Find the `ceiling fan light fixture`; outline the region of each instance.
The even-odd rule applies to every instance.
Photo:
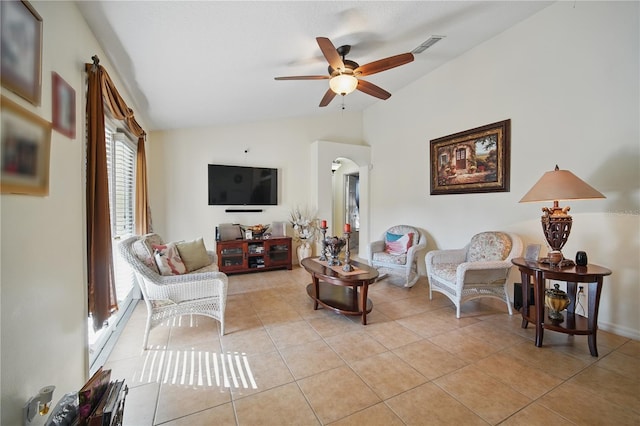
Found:
[[[336,94],[345,95],[352,93],[356,88],[358,84],[357,78],[352,75],[348,74],[340,74],[331,78],[329,82],[330,87]]]

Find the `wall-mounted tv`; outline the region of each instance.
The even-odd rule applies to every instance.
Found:
[[[208,164],[208,205],[278,205],[278,176],[277,169],[271,168],[248,167],[240,166]]]

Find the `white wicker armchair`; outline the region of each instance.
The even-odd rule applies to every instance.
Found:
[[[384,275],[395,275],[401,277],[403,287],[412,287],[419,278],[417,270],[417,253],[426,247],[426,236],[418,229],[414,227],[406,225],[397,225],[388,229],[383,236],[381,240],[371,242],[369,246],[368,260],[370,265],[378,270],[381,277]],[[385,250],[387,233],[397,236],[412,234],[413,241],[404,254],[395,254]]]
[[[166,276],[161,275],[155,266],[151,244],[162,244],[162,239],[156,234],[148,234],[144,236],[135,236],[122,241],[119,246],[120,253],[134,271],[147,308],[147,319],[143,342],[143,349],[147,349],[148,338],[150,330],[167,320],[174,317],[190,314],[202,315],[217,319],[220,323],[220,334],[224,336],[224,317],[227,295],[228,279],[226,275],[218,270],[215,252],[207,251],[211,264],[186,274]]]
[[[507,304],[509,314],[512,315],[512,307],[506,290],[508,274],[512,266],[511,259],[521,256],[523,248],[521,239],[516,234],[500,232],[484,232],[475,235],[469,244],[462,249],[448,250],[436,250],[428,252],[425,258],[431,300],[433,291],[440,292],[449,298],[456,306],[456,317],[460,319],[460,309],[462,304],[470,300],[483,297],[490,297],[499,299]]]

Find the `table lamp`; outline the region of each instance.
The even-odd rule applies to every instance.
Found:
[[[560,170],[556,164],[555,170],[546,172],[530,190],[523,197],[520,202],[530,202],[553,201],[552,208],[542,207],[543,214],[541,220],[543,231],[548,244],[551,249],[548,253],[546,258],[541,259],[540,262],[560,267],[571,266],[575,263],[571,260],[565,259],[561,251],[568,239],[572,224],[572,217],[566,213],[570,210],[569,206],[562,208],[558,205],[558,200],[576,200],[606,198],[605,196],[568,170]]]

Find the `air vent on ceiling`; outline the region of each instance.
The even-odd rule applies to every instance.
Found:
[[[425,50],[429,48],[439,41],[443,39],[445,36],[432,35],[429,39],[424,42],[414,49],[411,53],[416,54],[422,53]]]

